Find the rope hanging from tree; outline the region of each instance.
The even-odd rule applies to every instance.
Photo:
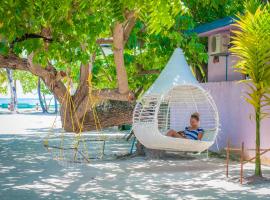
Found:
[[[72,133],[66,133],[62,127],[60,135],[55,132],[55,129],[58,115],[56,115],[51,128],[47,136],[44,140],[44,145],[51,154],[53,159],[60,162],[73,163],[89,163],[91,158],[102,158],[104,153],[104,146],[100,145],[100,153],[95,157],[91,157],[90,154],[89,149],[92,145],[86,143],[91,141],[87,140],[83,134],[83,129],[85,120],[87,113],[88,108],[90,107],[92,112],[95,124],[96,130],[99,134],[99,138],[94,141],[105,141],[105,137],[102,133],[102,129],[101,125],[96,109],[96,105],[99,100],[92,95],[92,73],[88,77],[88,91],[89,95],[85,107],[82,119],[81,121],[79,120],[77,115],[76,115],[74,102],[70,94],[71,90],[71,79],[67,75],[67,90],[63,98],[64,105],[63,126],[64,128],[67,118],[67,111],[70,110],[70,115],[72,127]],[[79,126],[79,131],[74,135],[76,122]],[[54,137],[51,136],[54,135]]]

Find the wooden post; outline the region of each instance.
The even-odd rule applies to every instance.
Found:
[[[240,173],[240,182],[242,185],[243,181],[243,168],[244,154],[244,142],[242,142],[241,151],[241,156],[240,160],[241,164]]]
[[[229,163],[229,150],[230,146],[229,139],[228,137],[227,141],[226,156],[226,177],[228,178]]]

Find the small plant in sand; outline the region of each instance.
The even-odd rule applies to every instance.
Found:
[[[267,108],[270,104],[270,100],[269,96],[270,92],[270,6],[267,4],[263,6],[257,1],[249,1],[246,5],[246,12],[240,16],[235,25],[238,29],[234,33],[233,41],[232,42],[233,46],[231,49],[232,53],[236,54],[240,59],[236,67],[240,73],[247,75],[248,79],[243,81],[248,85],[249,91],[246,97],[246,101],[254,107],[256,124],[256,149],[255,172],[255,177],[262,177],[260,151],[260,126],[263,119],[269,115],[267,112]]]

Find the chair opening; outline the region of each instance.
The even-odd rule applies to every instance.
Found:
[[[173,129],[177,131],[184,130],[190,123],[190,115],[197,111],[200,115],[200,127],[204,129],[205,133],[202,139],[204,141],[214,141],[218,126],[217,115],[212,100],[208,94],[204,90],[197,86],[189,85],[180,85],[172,88],[168,93],[164,95],[159,105],[157,118],[158,128],[161,134],[166,135],[169,129]]]

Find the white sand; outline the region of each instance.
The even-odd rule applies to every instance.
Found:
[[[49,155],[42,145],[42,139],[46,134],[54,118],[52,115],[24,114],[17,115],[0,114],[0,200],[13,199],[19,200],[24,199],[30,200],[39,199],[270,199],[270,184],[250,185],[246,185],[242,186],[235,181],[227,181],[225,177],[224,169],[224,160],[213,158],[208,160],[202,157],[197,159],[175,160],[146,160],[143,158],[135,158],[124,160],[102,161],[96,161],[87,165],[78,165],[71,167],[64,167],[60,165],[55,161],[51,160]],[[239,171],[238,166],[234,164],[231,171],[232,177],[238,177]],[[245,166],[245,175],[251,175],[253,166],[252,164]],[[265,175],[270,177],[270,167],[263,167]]]

